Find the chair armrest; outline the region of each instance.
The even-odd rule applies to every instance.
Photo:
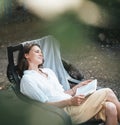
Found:
[[[0,106],[1,107],[0,114],[1,117],[0,120],[1,125],[72,125],[70,118],[63,110],[56,107],[52,106],[39,102],[37,102],[27,98],[25,98],[21,95],[20,94],[21,98],[24,98],[24,100],[20,100],[22,99],[16,97],[14,92],[10,90],[0,91],[0,97],[1,101]],[[7,93],[6,95],[5,97],[5,93]]]

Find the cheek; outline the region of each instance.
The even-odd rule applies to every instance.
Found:
[[[26,58],[30,61],[34,61],[35,58],[33,57],[36,57],[32,54],[31,54]]]
[[[38,64],[42,64],[43,63],[43,59],[41,58],[40,60],[38,57],[34,57],[30,59],[35,63]],[[32,60],[32,59],[33,59],[34,60]]]

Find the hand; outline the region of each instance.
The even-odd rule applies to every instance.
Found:
[[[72,88],[72,89],[74,92],[75,94],[77,89],[78,88],[82,86],[86,85],[92,81],[93,80],[87,80],[82,82],[81,82]]]
[[[83,95],[78,95],[80,96],[75,96],[71,98],[70,102],[70,106],[78,106],[84,102],[85,100],[85,96]]]
[[[93,80],[87,80],[85,81],[84,81],[78,84],[79,85],[81,86],[79,87],[86,85],[92,81]]]

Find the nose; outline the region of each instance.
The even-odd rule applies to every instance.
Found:
[[[40,51],[39,55],[43,57],[43,55]]]

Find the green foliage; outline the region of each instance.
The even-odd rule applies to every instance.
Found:
[[[120,6],[120,1],[118,0],[90,0],[92,1],[99,5],[110,8],[110,7],[114,7],[117,8],[115,7],[119,8]]]

